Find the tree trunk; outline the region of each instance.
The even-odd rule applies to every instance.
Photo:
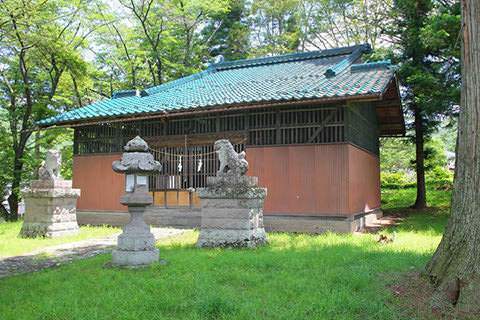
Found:
[[[424,156],[424,144],[423,125],[422,116],[419,107],[415,105],[414,109],[415,119],[415,129],[416,151],[416,164],[417,186],[417,196],[416,201],[412,208],[421,209],[426,208],[426,196],[425,179]]]
[[[161,85],[162,83],[162,63],[160,59],[161,58],[157,58],[156,65],[157,69],[158,85]]]
[[[150,61],[149,59],[148,62],[149,70],[153,80],[153,86],[156,86],[157,84],[156,78],[156,74],[151,62]]]
[[[132,89],[135,89],[136,87],[136,66],[132,66],[131,68],[132,76]]]
[[[11,187],[11,193],[9,197],[8,196],[8,201],[10,209],[7,220],[10,221],[18,221],[18,206],[20,198],[20,190],[21,174],[23,166],[22,160],[18,157],[16,151],[14,162],[14,166],[13,179]]]
[[[35,133],[35,150],[34,157],[39,163],[40,155],[40,130],[37,130]],[[33,173],[33,179],[38,179],[38,167],[35,166],[35,169]]]
[[[433,257],[426,266],[426,273],[437,287],[432,301],[434,305],[442,305],[449,303],[455,305],[457,310],[465,312],[480,312],[480,163],[480,76],[478,72],[480,68],[480,2],[476,0],[462,0],[463,31],[464,41],[462,47],[462,93],[456,156],[456,168],[450,215],[443,238]]]
[[[111,74],[110,77],[110,97],[113,97],[114,90],[113,81],[113,74]]]

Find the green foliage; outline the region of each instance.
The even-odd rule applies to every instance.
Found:
[[[429,186],[434,187],[449,186],[453,186],[453,183],[454,173],[441,167],[435,167],[433,168],[427,172],[426,177],[426,184]]]
[[[393,10],[394,22],[387,27],[387,33],[394,39],[395,47],[391,48],[391,58],[399,65],[398,72],[399,82],[403,86],[402,95],[403,104],[407,107],[407,115],[415,120],[408,127],[415,130],[415,140],[417,151],[415,163],[417,172],[418,190],[417,207],[425,206],[425,196],[424,173],[433,166],[427,163],[432,150],[424,148],[424,140],[428,140],[445,116],[455,116],[458,111],[458,106],[460,98],[460,65],[458,45],[458,37],[460,33],[460,17],[459,4],[448,1],[418,0],[414,1],[402,0],[394,0],[394,6]]]
[[[408,188],[416,185],[414,178],[413,169],[415,169],[415,147],[410,140],[395,138],[382,138],[380,145],[381,186],[387,188]],[[453,174],[448,171],[446,154],[447,148],[440,138],[435,137],[428,140],[425,146],[425,159],[426,181],[428,185],[442,186],[443,185],[452,185]]]
[[[94,0],[82,1],[33,1],[5,0],[0,8],[0,53],[1,74],[0,93],[3,98],[0,102],[1,113],[5,116],[10,136],[5,149],[8,154],[0,160],[6,169],[1,178],[10,184],[12,192],[8,199],[11,211],[7,218],[12,221],[17,219],[17,208],[22,184],[30,179],[40,163],[40,153],[39,136],[35,135],[33,146],[31,138],[35,128],[36,121],[82,104],[80,93],[87,83],[86,75],[87,65],[80,54],[80,50],[88,44],[86,38],[91,31],[93,25],[96,21],[92,12],[102,5]]]
[[[229,10],[225,12],[221,12],[212,16],[213,21],[202,29],[202,36],[207,38],[211,36],[211,39],[207,45],[208,47],[208,52],[211,57],[221,55],[228,61],[243,59],[248,57],[250,43],[249,38],[250,34],[247,21],[245,0],[231,0],[230,3]]]
[[[380,166],[381,172],[395,172],[410,169],[412,161],[414,161],[415,157],[415,147],[410,140],[406,139],[396,138],[380,138]]]
[[[408,188],[415,187],[416,185],[415,181],[412,181],[413,176],[407,175],[406,171],[399,171],[395,172],[381,172],[380,177],[381,187],[384,188],[391,189]],[[453,178],[454,174],[450,171],[443,167],[438,167],[438,166],[430,169],[426,174],[426,185],[432,188],[444,186],[453,186]]]
[[[456,118],[448,118],[442,122],[438,129],[432,136],[438,139],[444,144],[445,150],[451,152],[455,152],[456,143],[458,128],[458,122]]]
[[[425,145],[424,151],[425,153],[425,168],[426,172],[427,172],[434,168],[439,167],[446,167],[447,163],[446,148],[444,144],[440,139],[436,138],[431,138]]]
[[[270,245],[256,249],[229,250],[225,249],[198,249],[194,247],[198,232],[179,238],[158,241],[161,258],[167,261],[166,265],[157,264],[142,270],[109,269],[103,266],[112,259],[110,254],[79,261],[50,270],[2,279],[0,283],[0,300],[10,299],[12,303],[0,305],[2,319],[122,319],[345,319],[403,319],[417,317],[417,311],[398,303],[386,286],[395,282],[396,275],[407,272],[418,272],[422,270],[440,241],[448,215],[446,213],[450,192],[429,192],[429,198],[436,200],[429,205],[439,208],[425,212],[418,212],[406,218],[396,228],[380,231],[391,237],[394,229],[397,233],[397,241],[389,244],[378,244],[378,235],[366,234],[337,235],[332,233],[316,236],[300,234],[268,234]],[[385,210],[404,217],[409,203],[414,201],[415,189],[403,189],[382,195]]]
[[[380,177],[381,187],[384,188],[391,188],[395,189],[402,188],[410,188],[415,186],[415,183],[410,181],[407,176],[406,177],[405,171],[399,171],[397,172],[381,172]]]
[[[297,51],[300,43],[300,39],[301,31],[298,22],[297,12],[301,2],[298,0],[284,0],[280,1],[272,0],[261,0],[252,3],[250,22],[251,26],[255,30],[253,34],[254,38],[254,48],[252,52],[254,56],[261,56],[290,53]]]
[[[306,50],[309,46],[318,49],[330,48],[363,43],[370,43],[375,50],[379,44],[387,40],[382,30],[392,22],[392,0],[376,1],[354,0],[301,0],[299,5],[297,11],[301,33],[301,51]]]

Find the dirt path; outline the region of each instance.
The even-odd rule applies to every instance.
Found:
[[[87,240],[61,245],[49,247],[34,251],[23,255],[0,258],[0,279],[6,277],[24,273],[30,273],[39,271],[44,269],[57,267],[63,264],[70,263],[76,260],[81,259],[90,258],[99,254],[109,253],[116,247],[118,234],[114,234],[101,238]],[[156,240],[166,239],[167,238],[180,235],[189,232],[193,232],[191,230],[166,228],[152,228],[151,231],[154,235]]]

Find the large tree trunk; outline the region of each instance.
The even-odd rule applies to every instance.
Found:
[[[437,287],[432,301],[436,305],[451,303],[460,311],[480,312],[480,163],[480,75],[478,71],[480,67],[480,2],[476,0],[462,0],[463,31],[464,39],[462,50],[462,96],[457,145],[456,168],[450,215],[446,230],[439,246],[433,257],[426,267],[426,273]]]
[[[426,207],[426,194],[425,179],[424,156],[424,145],[423,122],[422,116],[418,106],[414,106],[415,122],[415,129],[416,151],[416,164],[417,186],[417,196],[415,204],[411,207],[418,209],[422,209]]]

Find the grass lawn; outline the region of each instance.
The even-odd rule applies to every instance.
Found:
[[[111,255],[103,255],[33,274],[21,275],[0,280],[0,319],[376,319],[405,319],[386,286],[396,279],[395,275],[423,269],[439,242],[445,225],[450,192],[432,191],[427,195],[436,200],[429,205],[441,207],[405,217],[399,226],[381,232],[390,235],[396,229],[397,239],[394,243],[378,244],[378,235],[366,234],[337,235],[329,234],[318,236],[287,234],[268,234],[270,245],[252,250],[198,249],[194,247],[198,233],[157,242],[161,258],[167,261],[166,265],[156,264],[144,270],[109,269],[103,266],[111,259]],[[399,215],[409,210],[404,207],[414,203],[414,190],[394,190],[381,196],[386,212]]]
[[[96,238],[115,233],[121,232],[120,228],[103,227],[83,226],[80,227],[80,234],[65,237],[49,239],[40,237],[31,239],[17,237],[20,231],[24,221],[18,221],[16,222],[0,223],[0,257],[19,255],[34,251],[42,248],[84,240]]]

